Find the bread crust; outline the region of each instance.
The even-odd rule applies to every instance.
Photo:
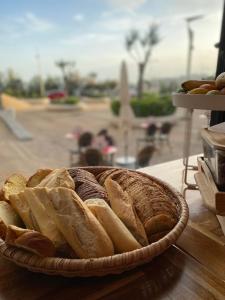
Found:
[[[52,188],[59,187],[63,187],[75,190],[75,185],[74,181],[67,170],[64,168],[60,168],[62,169],[55,169],[44,178],[37,187],[43,187]]]
[[[7,244],[27,250],[37,255],[44,257],[53,257],[55,254],[55,248],[52,242],[46,237],[40,233],[36,231],[25,229],[20,228],[12,225],[8,225],[6,235],[5,241]]]
[[[53,171],[52,169],[38,169],[28,180],[26,186],[29,187],[34,187],[41,183],[41,181]]]
[[[135,238],[124,224],[103,199],[90,199],[85,202],[88,207],[96,217],[101,224],[104,228],[114,244],[115,250],[117,253],[121,253],[130,251],[135,250],[141,248],[141,246]]]
[[[86,204],[82,201],[76,193],[72,190],[59,187],[61,188],[45,189],[41,192],[46,196],[41,199],[48,213],[55,223],[65,238],[77,255],[81,258],[87,258],[108,256],[113,255],[114,251],[112,242],[102,226],[88,208]]]
[[[119,184],[115,181],[110,178],[106,178],[105,185],[108,196],[111,206],[113,210],[130,231],[139,243],[144,246],[148,245],[148,239],[146,235],[144,227],[137,214],[133,205],[133,204],[132,200],[127,192],[123,190]]]

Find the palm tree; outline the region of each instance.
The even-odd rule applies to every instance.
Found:
[[[56,66],[61,70],[63,78],[63,81],[64,85],[66,91],[67,89],[67,74],[66,69],[69,68],[73,68],[75,66],[75,62],[69,61],[60,60],[55,62]]]
[[[153,47],[157,45],[160,41],[160,39],[158,33],[158,25],[156,24],[151,24],[148,30],[144,36],[141,36],[137,29],[132,29],[126,37],[126,48],[129,53],[134,60],[136,61],[138,68],[138,77],[137,90],[138,98],[141,99],[143,94],[143,88],[144,74],[148,63],[152,53]]]

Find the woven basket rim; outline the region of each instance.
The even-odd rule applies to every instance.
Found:
[[[42,258],[25,250],[19,249],[5,244],[5,242],[0,238],[0,256],[1,256],[23,267],[30,269],[31,271],[40,272],[48,274],[70,276],[83,276],[104,275],[112,273],[121,273],[123,270],[123,265],[125,270],[146,262],[150,260],[164,251],[177,240],[187,224],[189,214],[188,211],[188,207],[186,202],[181,194],[169,184],[164,182],[161,180],[143,172],[134,170],[128,170],[138,174],[154,181],[170,192],[173,197],[180,206],[180,217],[176,225],[169,233],[159,240],[145,247],[132,251],[107,257],[84,259],[74,259],[54,257],[55,258]],[[121,169],[123,168],[105,167],[85,167],[81,169],[85,169],[91,171],[100,171],[108,169]]]

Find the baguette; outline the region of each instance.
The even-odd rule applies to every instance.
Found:
[[[55,248],[52,242],[46,237],[40,233],[36,231],[25,229],[20,228],[12,225],[9,225],[7,228],[6,236],[5,240],[6,244],[27,250],[39,256],[46,257],[53,257],[55,254]]]
[[[131,233],[109,206],[103,199],[90,199],[85,201],[85,203],[95,216],[104,228],[114,244],[115,250],[117,253],[121,253],[130,251],[135,250],[141,248],[141,246],[134,237]]]
[[[65,240],[52,219],[51,219],[46,210],[44,206],[41,202],[40,199],[42,199],[44,193],[45,196],[45,188],[41,189],[31,188],[27,188],[24,192],[20,193],[20,197],[24,199],[28,204],[35,219],[39,227],[39,231],[53,242],[56,248],[59,248],[66,244]]]
[[[9,225],[15,225],[19,227],[23,226],[22,220],[20,218],[13,209],[10,204],[4,201],[1,201],[0,204],[0,238],[5,239],[7,227]]]
[[[41,189],[42,196],[41,200],[45,207],[49,215],[53,220],[71,247],[80,258],[90,258],[108,256],[113,255],[114,251],[112,242],[102,226],[88,208],[86,204],[82,201],[76,193],[70,189],[59,187],[61,188],[47,189]]]
[[[42,180],[54,170],[51,169],[38,169],[28,180],[26,186],[29,187],[34,187],[41,183]]]
[[[130,197],[126,191],[124,191],[118,183],[110,178],[109,178],[105,180],[105,185],[108,196],[111,206],[111,207],[116,214],[122,221],[141,245],[144,246],[148,245],[148,239],[146,235],[144,227],[137,214],[133,205],[133,203]]]
[[[59,187],[63,187],[75,190],[75,185],[74,181],[67,170],[64,168],[60,169],[56,169],[54,170],[41,181],[37,186],[38,187],[46,187],[50,188]]]
[[[17,194],[25,189],[26,187],[27,180],[26,179],[23,175],[19,174],[12,174],[5,182],[3,188],[3,192],[5,200],[9,201],[9,199],[10,195]]]
[[[9,201],[12,206],[17,213],[20,217],[27,228],[39,231],[39,227],[32,213],[27,201],[23,196],[23,193],[19,193],[17,194],[13,194],[9,196]]]

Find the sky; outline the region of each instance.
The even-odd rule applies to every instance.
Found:
[[[223,0],[218,0],[9,0],[1,2],[0,17],[0,72],[4,72],[9,68],[13,68],[17,74],[26,80],[37,74],[38,69],[36,56],[39,52],[43,76],[60,76],[60,72],[55,65],[55,61],[63,59],[76,62],[76,68],[83,77],[91,72],[96,72],[100,80],[107,79],[119,79],[119,68],[122,60],[126,60],[128,66],[130,81],[135,82],[137,77],[137,67],[135,62],[128,54],[125,47],[125,37],[130,30],[135,28],[144,34],[152,22],[159,25],[160,42],[154,49],[145,75],[146,79],[165,77],[175,77],[184,75],[186,68],[188,40],[185,18],[194,15],[205,15],[202,19],[192,23],[192,27],[195,33],[192,73],[199,74],[214,74],[216,69],[217,51],[214,46],[219,40],[222,14]]]

